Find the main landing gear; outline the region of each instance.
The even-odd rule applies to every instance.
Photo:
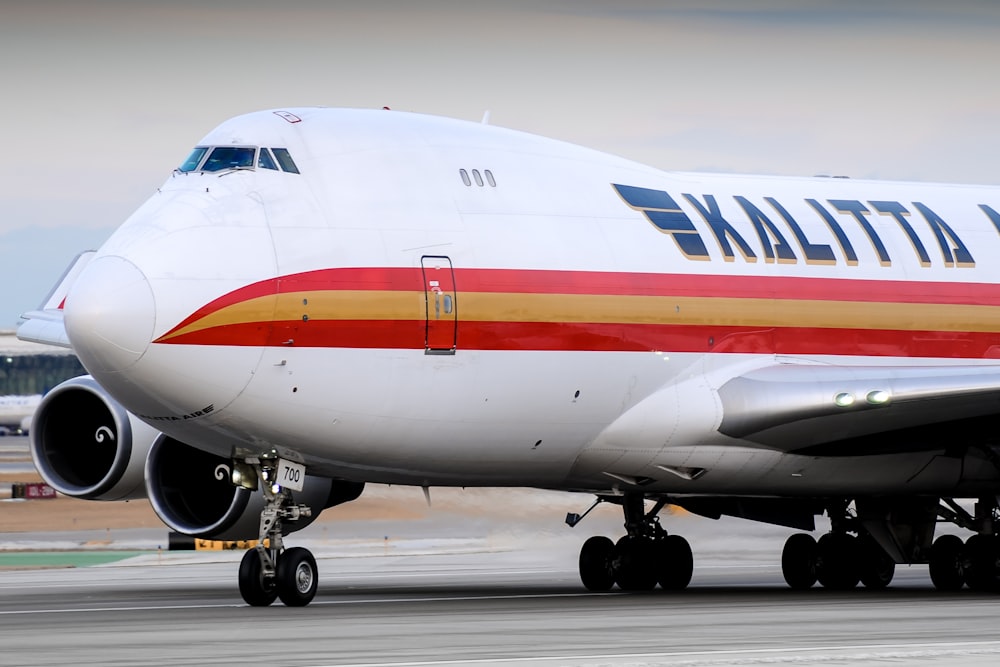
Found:
[[[930,550],[929,559],[930,576],[936,588],[951,591],[959,590],[965,585],[976,591],[1000,592],[1000,517],[1000,497],[990,496],[981,498],[975,503],[974,514],[970,514],[952,499],[943,499],[944,505],[938,509],[939,516],[961,527],[976,531],[964,542],[956,535],[942,535],[935,540]]]
[[[627,534],[616,543],[604,536],[591,537],[583,544],[579,559],[579,571],[584,586],[590,591],[609,591],[615,583],[624,591],[650,591],[658,585],[665,590],[683,590],[690,582],[693,569],[693,558],[689,544],[682,536],[670,535],[660,526],[657,515],[667,502],[659,501],[649,512],[645,512],[644,499],[641,494],[627,494],[620,497],[600,497],[591,509],[601,502],[613,502],[623,506]],[[570,526],[575,526],[585,515],[569,514],[566,520]]]
[[[857,587],[859,583],[870,589],[883,589],[891,583],[895,572],[895,563],[883,549],[848,511],[846,502],[836,504],[827,509],[831,520],[831,531],[821,536],[818,541],[808,534],[803,533],[791,535],[784,545],[781,561],[783,575],[787,584],[794,589],[803,590],[812,587],[817,581],[825,588],[836,590],[848,590]],[[848,534],[855,531],[857,535]]]
[[[310,603],[316,594],[318,582],[318,572],[315,559],[309,550],[299,547],[284,549],[282,527],[283,522],[311,516],[311,508],[305,505],[294,505],[287,489],[276,483],[278,458],[262,458],[234,464],[234,470],[244,472],[243,479],[259,480],[265,499],[265,506],[261,513],[258,543],[256,547],[247,551],[242,559],[239,570],[239,590],[245,602],[252,606],[269,606],[279,597],[286,606],[304,606]],[[236,482],[249,487],[247,481]],[[234,473],[234,483],[238,476]]]
[[[838,590],[849,590],[861,584],[870,589],[883,589],[891,583],[896,563],[927,563],[933,586],[942,591],[956,591],[966,586],[972,590],[1000,592],[1000,498],[988,496],[979,499],[972,514],[950,498],[908,498],[892,500],[859,499],[855,501],[855,514],[849,513],[847,500],[833,503],[826,508],[831,520],[831,531],[817,541],[807,534],[794,534],[786,541],[782,555],[782,571],[787,584],[794,589],[808,589],[818,581],[823,587]],[[956,535],[946,534],[933,539],[936,523],[942,520],[973,531],[973,535],[964,541]]]
[[[782,576],[792,589],[805,590],[820,584],[823,588],[844,591],[863,585],[866,589],[882,590],[891,584],[897,564],[927,564],[932,583],[938,590],[955,591],[965,587],[978,591],[1000,592],[1000,495],[980,497],[971,513],[953,499],[925,496],[805,499],[779,505],[754,505],[751,498],[740,506],[678,503],[692,511],[707,516],[727,514],[768,521],[785,526],[810,526],[813,514],[827,513],[832,529],[817,540],[805,532],[788,537],[781,555]],[[565,521],[573,527],[597,505],[606,501],[623,506],[627,534],[616,543],[605,537],[592,537],[583,544],[578,561],[583,586],[592,591],[607,591],[616,585],[624,591],[647,591],[657,586],[669,590],[684,589],[691,579],[693,564],[690,546],[682,537],[667,534],[656,518],[668,501],[661,497],[647,514],[642,493],[600,497],[584,515],[569,514]],[[946,534],[934,539],[936,524],[946,521],[975,533],[965,541],[955,535]]]
[[[802,533],[793,535],[785,542],[781,560],[782,572],[786,582],[792,589],[803,590],[812,587],[817,581],[825,588],[836,590],[850,590],[861,584],[870,589],[883,589],[891,583],[895,572],[895,564],[879,545],[866,534],[857,537],[846,532],[832,531],[821,536],[818,541],[810,535]]]

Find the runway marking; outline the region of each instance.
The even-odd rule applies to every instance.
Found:
[[[89,607],[58,609],[18,610],[0,610],[0,616],[35,615],[76,613],[111,612],[162,611],[175,610],[189,610],[223,608],[234,608],[247,607],[243,604],[231,603],[227,604],[189,605],[149,606],[142,607],[138,606],[126,607]]]
[[[322,575],[323,583],[333,580],[340,581],[377,580],[404,578],[436,578],[445,577],[451,579],[455,578],[455,571],[443,571],[436,572],[394,572],[390,574],[382,573],[369,573]],[[558,570],[554,569],[534,569],[530,570],[475,570],[474,574],[503,576],[507,575],[542,574],[551,574],[565,576],[577,576],[575,571]]]
[[[955,642],[855,645],[743,649],[728,649],[697,651],[672,651],[645,653],[620,653],[503,658],[499,657],[471,659],[393,662],[329,663],[312,667],[441,667],[451,665],[501,664],[514,664],[588,660],[611,661],[629,660],[670,659],[672,664],[697,664],[692,662],[676,663],[677,658],[695,658],[716,659],[731,656],[764,656],[778,654],[777,658],[759,658],[751,662],[791,662],[806,658],[812,661],[819,659],[832,661],[859,658],[873,659],[881,658],[936,657],[948,655],[1000,653],[1000,641],[974,641],[970,642]],[[807,654],[825,651],[839,653],[826,658]],[[843,655],[844,651],[858,651],[875,652],[862,655]]]
[[[618,596],[625,594],[617,592],[600,593],[586,592],[578,592],[576,593],[525,594],[466,596],[454,596],[448,597],[444,596],[413,598],[388,598],[364,600],[327,600],[313,601],[311,605],[331,606],[336,605],[390,603],[395,604],[413,602],[424,603],[428,602],[461,601],[479,601],[525,599],[553,599],[583,597]]]
[[[352,600],[314,600],[309,606],[363,605],[441,602],[501,600],[524,599],[550,599],[580,597],[591,597],[624,595],[616,592],[602,593],[579,592],[581,593],[525,594],[469,596],[445,596],[410,598],[383,598]],[[163,611],[226,608],[250,608],[246,605],[238,603],[228,603],[224,604],[132,606],[128,607],[97,607],[54,609],[20,610],[0,610],[0,616],[106,612]]]

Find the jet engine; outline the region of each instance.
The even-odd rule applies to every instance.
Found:
[[[231,460],[198,449],[170,437],[149,426],[123,408],[89,375],[67,380],[46,394],[35,413],[30,434],[30,450],[36,467],[47,483],[63,495],[90,500],[122,500],[148,497],[161,520],[172,530],[196,537],[231,540],[258,538],[261,511],[264,506],[263,493],[234,486],[231,482]],[[358,498],[365,484],[306,475],[303,491],[293,493],[293,502],[310,506],[313,516],[284,524],[285,533],[305,528],[324,509]]]
[[[91,376],[81,376],[63,382],[45,395],[35,413],[30,432],[30,450],[35,466],[47,483],[62,494],[78,498],[94,500],[121,500],[146,497],[143,476],[146,454],[159,433],[126,411]]]
[[[231,460],[195,448],[161,433],[152,446],[146,461],[146,476],[149,498],[155,511],[163,522],[174,531],[200,538],[227,540],[256,539],[259,535],[261,510],[265,507],[262,490],[251,491],[231,484]],[[302,492],[293,492],[293,502],[311,507],[312,516],[283,524],[283,531],[287,533],[302,529],[318,516],[323,509],[355,499],[361,494],[364,484],[307,475]]]

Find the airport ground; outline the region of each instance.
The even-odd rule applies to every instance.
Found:
[[[777,558],[789,530],[736,520],[711,521],[681,514],[664,517],[666,527],[689,538],[697,565],[691,586],[681,593],[591,594],[582,589],[576,571],[577,550],[590,534],[620,535],[622,520],[614,507],[601,507],[574,529],[561,523],[565,512],[585,509],[588,496],[525,490],[433,489],[430,508],[419,489],[372,486],[359,501],[324,513],[316,523],[289,538],[290,543],[309,547],[317,556],[321,579],[317,599],[306,608],[244,606],[235,585],[239,552],[161,552],[167,534],[146,503],[93,503],[69,500],[0,501],[0,665],[399,665],[855,665],[992,665],[1000,662],[1000,643],[994,636],[1000,621],[1000,599],[972,592],[940,593],[932,588],[924,566],[900,567],[893,585],[885,591],[790,591],[782,580]]]

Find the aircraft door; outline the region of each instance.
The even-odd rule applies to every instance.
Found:
[[[421,256],[421,265],[424,282],[426,311],[425,354],[455,354],[457,343],[457,298],[452,263],[448,256]]]

